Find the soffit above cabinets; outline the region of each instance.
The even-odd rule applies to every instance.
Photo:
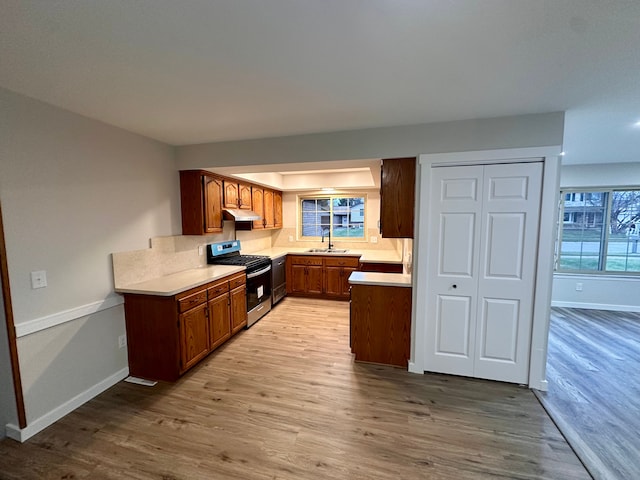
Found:
[[[348,189],[380,189],[380,159],[365,159],[327,162],[314,162],[271,165],[227,167],[209,169],[215,173],[246,180],[250,182],[284,191],[300,191],[319,190],[323,188]]]

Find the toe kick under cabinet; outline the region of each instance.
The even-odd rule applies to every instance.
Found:
[[[125,293],[125,312],[128,354],[130,375],[151,380],[174,381],[245,326],[247,322],[246,311],[246,273],[239,273],[169,296]]]

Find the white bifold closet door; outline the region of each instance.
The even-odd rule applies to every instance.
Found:
[[[431,172],[428,286],[426,368],[430,371],[519,383],[528,383],[530,351],[543,166],[540,162],[446,167],[433,167]]]

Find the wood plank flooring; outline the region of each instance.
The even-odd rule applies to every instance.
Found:
[[[8,440],[0,442],[0,479],[13,479],[258,479],[378,479],[590,479],[588,474],[530,390],[502,383],[438,375],[415,375],[394,367],[354,363],[349,349],[348,302],[286,297],[272,312],[248,330],[242,332],[175,384],[161,383],[152,388],[121,382],[23,444]]]
[[[560,308],[552,308],[547,365],[548,392],[538,392],[539,398],[565,435],[594,478],[600,480],[640,479],[640,314],[636,313]]]

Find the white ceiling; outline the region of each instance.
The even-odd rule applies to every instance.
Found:
[[[117,0],[0,0],[0,85],[11,90],[174,145],[533,113],[566,110],[565,163],[638,162],[640,129],[632,125],[640,119],[640,0]]]

